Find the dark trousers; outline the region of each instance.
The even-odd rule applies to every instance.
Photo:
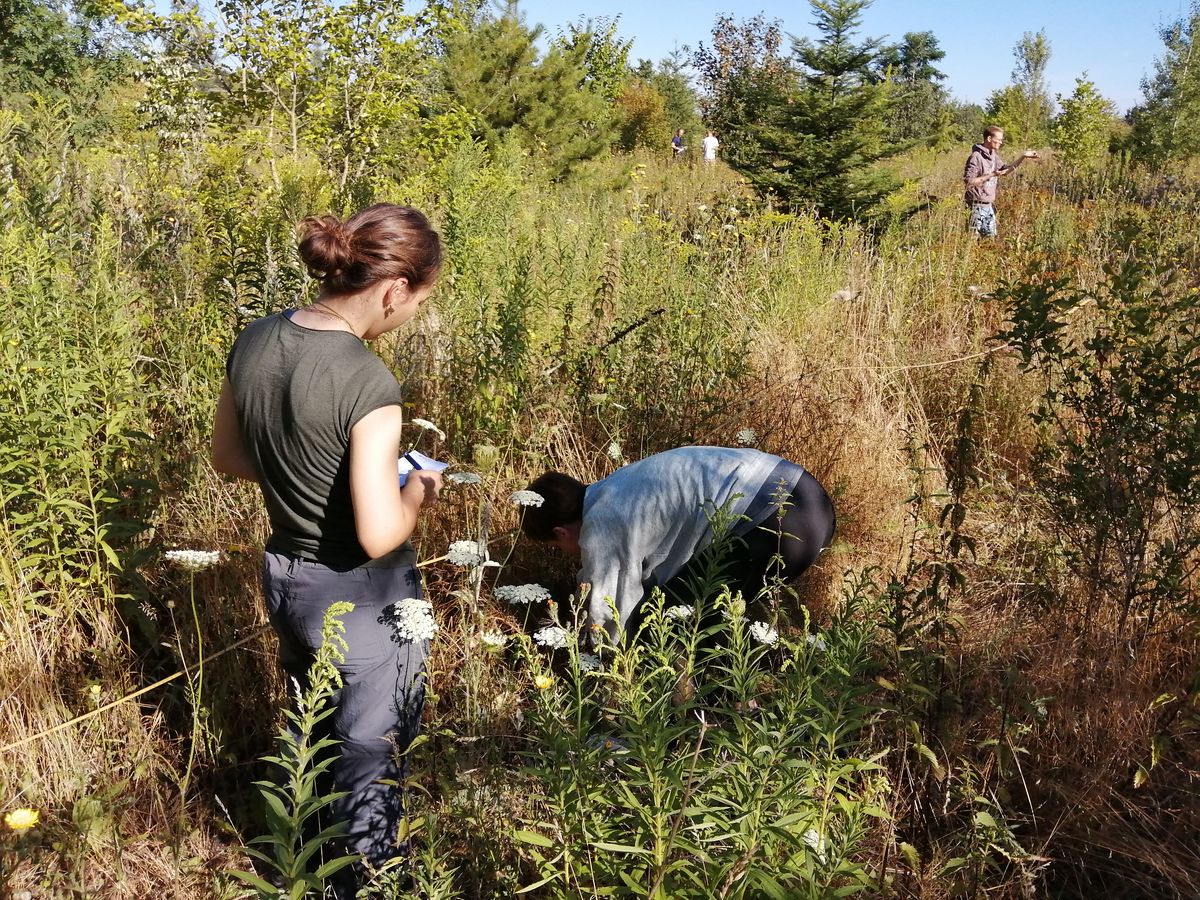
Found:
[[[396,854],[396,836],[403,805],[399,786],[404,774],[395,753],[404,750],[418,734],[424,698],[423,669],[427,646],[398,639],[393,628],[382,620],[383,608],[401,599],[423,597],[419,575],[412,565],[395,568],[358,568],[340,572],[319,564],[278,553],[265,553],[263,582],[271,621],[280,643],[280,661],[286,672],[303,687],[320,641],[324,613],[333,602],[348,601],[355,607],[343,620],[348,648],[339,669],[344,684],[335,696],[336,714],[331,718],[332,736],[340,742],[333,770],[333,789],[349,792],[332,806],[334,818],[347,823],[344,847],[377,868]]]
[[[744,535],[720,540],[701,551],[662,587],[668,605],[695,603],[700,589],[714,564],[719,565],[721,574],[720,583],[750,602],[769,584],[790,582],[807,570],[832,540],[835,529],[835,513],[827,492],[810,473],[805,472],[790,495],[768,519]],[[634,611],[624,628],[630,639],[636,635],[647,612],[647,605],[644,600]]]

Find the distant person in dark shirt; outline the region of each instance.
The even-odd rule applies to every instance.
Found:
[[[686,150],[684,139],[684,129],[679,128],[671,139],[671,144],[673,155],[673,159],[681,159]]]

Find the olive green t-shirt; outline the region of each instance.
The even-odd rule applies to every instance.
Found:
[[[368,557],[359,543],[354,521],[349,482],[349,440],[352,427],[369,413],[384,406],[402,403],[399,385],[384,363],[350,332],[308,329],[291,321],[286,312],[253,321],[236,339],[226,364],[244,445],[254,463],[272,528],[269,549],[343,570],[367,563]],[[407,542],[397,551],[372,563],[388,565],[404,564],[397,556],[412,558],[412,548]]]

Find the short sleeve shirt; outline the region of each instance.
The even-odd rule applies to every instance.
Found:
[[[252,322],[236,339],[226,364],[243,441],[256,469],[272,529],[269,548],[337,568],[352,568],[369,560],[357,539],[349,486],[349,450],[351,429],[366,415],[384,406],[401,404],[400,386],[385,364],[355,336],[345,331],[326,331],[304,328],[282,313]]]

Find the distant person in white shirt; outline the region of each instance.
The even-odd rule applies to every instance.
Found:
[[[719,146],[719,141],[714,135],[713,131],[709,129],[706,136],[701,142],[703,154],[703,159],[705,163],[714,163],[717,156],[717,150]]]

